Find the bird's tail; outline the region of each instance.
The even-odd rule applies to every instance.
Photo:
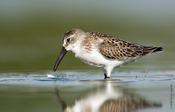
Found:
[[[163,51],[163,48],[161,47],[154,47],[153,54],[154,52]]]
[[[160,52],[158,51],[163,51],[163,48],[161,47],[144,47],[143,51],[143,55],[146,55],[151,53]]]

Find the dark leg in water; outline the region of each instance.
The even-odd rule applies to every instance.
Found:
[[[104,77],[105,75],[104,79],[110,79],[110,77],[107,77],[106,73],[104,73]]]

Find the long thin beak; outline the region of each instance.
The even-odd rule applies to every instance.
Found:
[[[54,73],[56,71],[60,63],[64,56],[67,52],[67,51],[63,46],[60,52],[59,57],[57,59],[53,69]]]

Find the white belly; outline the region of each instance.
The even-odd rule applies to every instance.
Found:
[[[87,50],[81,50],[81,52],[75,53],[75,56],[84,62],[90,65],[96,66],[98,67],[113,66],[113,67],[118,66],[122,64],[123,64],[123,62],[118,60],[113,60],[107,59],[97,50],[99,49],[94,49],[90,52],[85,51]]]

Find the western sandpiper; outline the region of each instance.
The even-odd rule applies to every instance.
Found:
[[[114,37],[115,36],[110,36],[102,33],[96,32],[86,32],[80,29],[71,29],[64,34],[63,39],[63,45],[60,53],[53,70],[56,71],[57,68],[67,51],[71,51],[76,54],[74,56],[78,58],[84,62],[90,65],[95,65],[93,66],[101,67],[104,69],[104,73],[105,79],[110,77],[112,71],[114,67],[118,67],[123,64],[130,63],[141,57],[155,52],[162,51],[162,47],[159,47],[145,46],[135,43],[127,42]]]
[[[57,97],[57,101],[58,101],[62,110],[62,112],[135,112],[148,108],[158,108],[162,107],[162,104],[157,102],[153,102],[148,100],[136,93],[128,91],[128,88],[126,88],[119,86],[115,86],[111,85],[114,83],[107,81],[104,86],[104,87],[102,86],[95,89],[98,89],[94,91],[91,93],[86,94],[86,96],[82,96],[80,99],[76,99],[76,102],[71,106],[67,105],[63,98],[60,96],[58,88],[55,88],[55,92]]]

